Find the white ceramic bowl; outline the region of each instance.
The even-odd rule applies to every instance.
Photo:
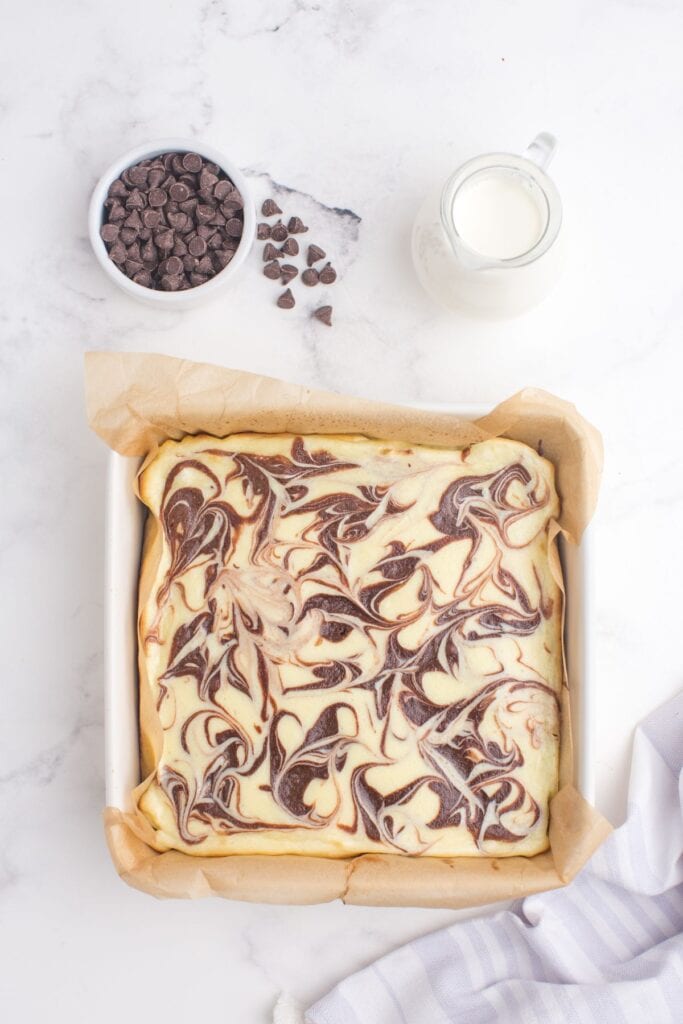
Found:
[[[193,139],[168,138],[160,140],[129,150],[110,165],[95,186],[89,206],[89,236],[95,256],[110,280],[130,296],[150,305],[168,308],[186,308],[195,306],[215,297],[233,282],[244,263],[254,241],[256,220],[255,208],[249,184],[238,168],[221,152],[208,145]],[[244,231],[232,261],[205,284],[182,291],[168,292],[145,287],[129,279],[110,258],[100,233],[104,217],[104,203],[110,186],[125,169],[144,159],[150,159],[163,153],[175,151],[196,153],[221,167],[240,192],[244,201]]]

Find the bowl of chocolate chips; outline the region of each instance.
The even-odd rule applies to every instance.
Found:
[[[167,139],[131,150],[114,162],[100,179],[93,192],[89,212],[89,230],[92,247],[99,262],[112,281],[130,295],[149,304],[180,307],[192,306],[213,297],[230,284],[245,261],[255,237],[255,210],[249,187],[243,175],[225,155],[207,145],[187,140]]]

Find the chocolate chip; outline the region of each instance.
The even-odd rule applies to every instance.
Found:
[[[288,233],[287,229],[283,223],[280,221],[272,227],[271,236],[274,241],[281,242],[286,241]]]
[[[206,161],[205,166],[207,170],[216,175],[219,175],[221,172],[221,168],[215,163],[210,161]]]
[[[312,316],[327,326],[332,326],[332,317],[333,307],[329,305],[325,305],[313,311]]]
[[[283,309],[292,309],[295,305],[295,300],[291,291],[288,287],[277,299],[277,306]]]
[[[181,281],[179,276],[163,275],[160,282],[162,290],[167,291],[175,291],[179,289]]]
[[[206,241],[202,237],[197,236],[190,241],[188,245],[189,254],[195,257],[201,257],[206,253],[207,247]]]
[[[244,201],[238,190],[233,187],[231,191],[224,201],[236,210],[242,210],[244,206]]]
[[[213,173],[205,167],[200,171],[199,184],[201,189],[207,189],[211,190],[211,194],[213,194],[213,190],[218,181],[217,175]]]
[[[278,260],[274,260],[266,264],[263,269],[263,274],[267,277],[273,280],[277,280],[281,274],[281,268]]]
[[[130,168],[128,175],[129,180],[134,186],[143,187],[147,185],[149,169],[141,164],[138,164]]]
[[[126,259],[124,266],[125,272],[130,278],[134,278],[135,275],[144,269],[141,261]]]
[[[302,273],[301,279],[304,284],[310,287],[318,284],[319,280],[319,275],[317,270],[309,268]]]
[[[230,237],[237,238],[241,237],[243,229],[243,222],[236,218],[232,218],[226,222],[226,232]]]
[[[111,243],[115,241],[118,236],[120,228],[115,224],[109,223],[103,225],[100,230],[100,235],[104,242]]]
[[[182,212],[175,213],[170,211],[167,215],[167,219],[170,226],[179,231],[183,231],[190,227],[192,223],[188,215]]]
[[[168,200],[168,193],[162,188],[155,188],[150,190],[148,197],[148,202],[150,206],[155,208],[164,206]]]
[[[170,186],[169,193],[171,199],[176,202],[180,203],[185,201],[189,196],[189,190],[186,184],[182,182],[176,182]]]
[[[131,192],[126,200],[125,206],[129,210],[138,209],[138,210],[142,209],[147,205],[147,201],[139,189],[135,188]]]
[[[147,181],[149,187],[153,188],[159,186],[166,176],[164,168],[152,167],[149,171]]]
[[[215,226],[225,226],[227,222],[225,216],[221,213],[219,211],[215,211],[213,216],[208,223]]]
[[[207,223],[213,217],[214,211],[214,207],[207,204],[198,204],[195,212],[198,223]]]
[[[327,253],[318,246],[313,244],[308,246],[307,261],[308,267],[312,267],[314,263],[324,258]]]
[[[269,242],[264,247],[262,257],[264,262],[270,262],[279,258],[280,254],[279,250]]]
[[[134,229],[130,228],[122,227],[119,234],[119,238],[123,244],[127,246],[131,244],[137,237],[138,232]]]
[[[141,218],[144,225],[149,228],[154,228],[158,226],[162,217],[158,210],[150,209],[144,210]]]
[[[108,190],[108,197],[128,197],[129,192],[122,180],[116,179],[110,186]]]
[[[207,242],[216,232],[216,227],[211,225],[207,223],[208,224],[202,224],[197,227],[197,234]]]
[[[328,261],[320,272],[319,276],[320,282],[326,285],[333,284],[337,277],[336,272]]]
[[[215,185],[213,189],[213,195],[219,202],[225,200],[232,190],[232,186],[230,182],[226,180],[219,180]]]
[[[141,249],[139,244],[136,240],[128,247],[127,252],[128,259],[131,260],[141,262],[142,260]]]
[[[154,241],[157,247],[163,250],[171,250],[174,244],[174,233],[169,229],[162,229],[155,234]]]
[[[122,221],[127,215],[124,207],[120,204],[116,202],[109,210],[108,218],[110,222]]]
[[[133,277],[134,282],[143,286],[148,287],[152,287],[152,276],[148,270],[140,269]]]
[[[166,167],[167,171],[172,171],[175,175],[180,176],[185,170],[189,170],[185,166],[183,155],[176,153],[173,157],[170,167]]]
[[[290,256],[296,256],[299,252],[299,245],[295,238],[289,236],[281,247],[280,252]]]
[[[270,197],[263,202],[261,210],[263,216],[270,217],[282,213],[282,211],[275,201]]]
[[[223,269],[227,266],[234,256],[234,252],[225,248],[223,249],[219,249],[214,252],[213,257],[217,268]]]
[[[194,257],[188,254],[188,255],[182,258],[183,267],[186,272],[192,272],[196,270],[199,261]]]
[[[156,263],[158,259],[156,248],[152,241],[148,240],[142,248],[141,253],[143,261],[153,261]]]
[[[213,189],[210,187],[205,187],[198,190],[198,194],[204,203],[205,204],[214,207],[217,202],[213,193]]]
[[[166,260],[165,273],[172,276],[180,274],[183,269],[181,259],[173,255]]]
[[[193,214],[198,204],[198,199],[195,197],[191,197],[185,201],[180,203],[179,206],[179,210],[189,215]]]
[[[264,222],[260,222],[257,227],[257,239],[261,240],[265,240],[271,238],[271,226]]]
[[[125,262],[127,255],[125,247],[121,242],[116,241],[108,253],[110,257],[116,264],[122,264]]]
[[[294,266],[290,264],[283,264],[281,270],[281,277],[282,283],[286,285],[298,275],[298,269]]]
[[[212,273],[213,267],[211,256],[207,254],[199,260],[196,269],[198,273],[209,275]]]
[[[208,275],[195,272],[190,272],[190,282],[193,287],[206,283],[208,279]]]
[[[182,168],[191,173],[198,173],[202,170],[203,161],[201,157],[198,153],[188,152],[182,158]]]
[[[124,227],[132,229],[136,231],[136,233],[143,227],[143,223],[137,210],[133,210],[124,221]]]
[[[303,221],[298,216],[294,216],[290,218],[287,226],[289,233],[294,234],[303,233],[308,231],[308,227],[304,225]]]
[[[223,241],[220,233],[216,232],[208,241],[208,248],[214,250],[222,247]]]

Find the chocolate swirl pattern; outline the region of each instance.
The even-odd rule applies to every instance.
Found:
[[[548,803],[557,783],[561,657],[561,595],[549,567],[548,526],[559,510],[551,465],[522,443],[497,439],[460,451],[401,446],[360,438],[246,434],[219,440],[201,436],[165,443],[140,477],[140,495],[150,509],[146,567],[154,577],[142,596],[140,622],[141,683],[153,699],[163,738],[157,766],[140,799],[140,808],[155,829],[157,846],[203,855],[255,852],[346,856],[366,852],[451,856],[533,854],[547,847]]]

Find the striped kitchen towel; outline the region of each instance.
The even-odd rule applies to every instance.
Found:
[[[635,733],[627,822],[613,833],[569,887],[523,899],[513,910],[460,923],[407,945],[345,980],[306,1013],[308,1024],[492,1024],[496,1022],[532,1024],[600,1022],[606,1024],[644,1021],[660,1024],[683,1021],[683,693],[648,717]]]

